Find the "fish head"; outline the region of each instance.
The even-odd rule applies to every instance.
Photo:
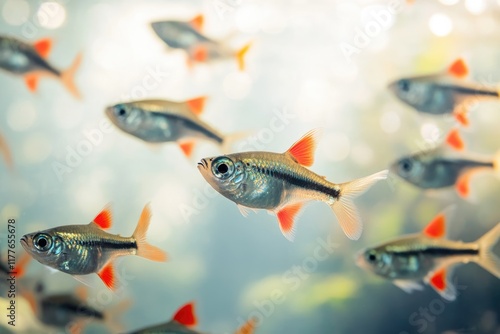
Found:
[[[22,246],[34,259],[43,264],[53,268],[57,268],[63,253],[63,249],[64,245],[62,240],[54,230],[47,230],[39,232],[24,235],[20,240]]]
[[[412,78],[403,78],[391,83],[388,87],[390,91],[391,91],[402,101],[413,107],[418,108],[425,103],[428,97],[429,89],[429,83]]]
[[[356,259],[356,264],[361,268],[382,277],[388,277],[392,271],[393,255],[385,250],[385,247],[376,247],[374,248],[368,248],[361,251],[357,254]]]
[[[424,162],[420,159],[419,155],[414,155],[401,158],[391,165],[390,171],[406,181],[416,185],[420,184],[425,175],[425,166]]]
[[[120,103],[115,105],[107,107],[104,112],[114,125],[124,131],[131,134],[135,134],[143,122],[145,116],[145,112],[139,107],[133,103]]]

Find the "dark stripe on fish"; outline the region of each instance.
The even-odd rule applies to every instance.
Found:
[[[461,94],[468,95],[489,96],[498,97],[499,95],[497,91],[488,90],[484,90],[472,88],[457,86],[448,86],[448,87]]]
[[[83,316],[87,317],[91,317],[99,319],[104,319],[104,314],[98,311],[83,304],[77,304],[69,302],[63,303],[56,305],[51,301],[42,301],[42,308],[59,308],[66,311],[70,311],[71,313],[81,317]]]
[[[135,240],[133,241],[124,241],[120,240],[120,241],[109,240],[105,240],[100,243],[100,245],[105,249],[137,249],[137,244]]]
[[[191,120],[191,119],[176,115],[174,111],[167,110],[164,110],[171,113],[171,114],[166,115],[166,114],[155,112],[151,112],[159,116],[169,118],[171,119],[171,121],[179,120],[185,123],[187,128],[189,128],[197,132],[203,133],[206,137],[211,138],[217,142],[217,143],[222,144],[222,143],[224,139],[208,129],[201,125]]]
[[[265,168],[259,168],[258,171],[265,174],[287,182],[298,187],[311,190],[317,191],[328,195],[334,198],[338,198],[340,194],[340,191],[335,189],[313,181],[301,177],[297,175]]]
[[[427,255],[445,257],[453,256],[474,255],[479,255],[479,250],[472,248],[456,249],[440,247],[429,247],[421,249],[414,249],[403,251],[393,252],[398,255],[410,256],[419,255]]]

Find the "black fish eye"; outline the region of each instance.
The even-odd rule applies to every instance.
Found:
[[[124,116],[126,113],[126,111],[124,107],[121,106],[117,108],[117,114],[120,116]]]
[[[375,262],[377,258],[376,254],[372,252],[370,252],[367,256],[367,260],[370,262]]]
[[[221,163],[223,164],[218,165],[217,169],[219,173],[224,174],[228,171],[228,167],[225,163]]]
[[[51,248],[52,242],[52,241],[50,237],[44,234],[39,234],[34,237],[33,243],[36,248],[40,251],[46,251]]]
[[[407,92],[409,91],[410,85],[409,81],[407,80],[402,80],[399,82],[399,86],[402,91]]]
[[[409,159],[404,159],[400,164],[401,170],[404,172],[410,172],[412,170],[413,164],[411,160]]]
[[[234,163],[229,158],[225,157],[222,157],[215,159],[212,164],[212,171],[215,176],[220,179],[224,179],[229,177],[229,176],[233,174],[234,170]]]

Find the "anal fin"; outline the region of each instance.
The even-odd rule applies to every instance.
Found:
[[[452,282],[450,282],[447,268],[441,268],[429,274],[425,279],[427,283],[433,287],[441,296],[447,300],[452,301],[456,299],[457,292],[455,287]]]

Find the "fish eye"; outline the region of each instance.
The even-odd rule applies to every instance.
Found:
[[[400,80],[398,86],[399,84],[399,87],[402,91],[407,92],[409,91],[410,87],[410,82],[407,80]]]
[[[377,256],[376,256],[375,252],[371,251],[366,255],[366,259],[369,260],[367,261],[372,263],[375,262],[377,260]]]
[[[400,163],[399,165],[402,172],[407,173],[411,171],[413,167],[413,162],[409,159],[403,159]]]
[[[50,249],[52,245],[52,240],[49,235],[43,234],[37,234],[33,239],[33,243],[37,250],[45,252],[46,251]]]
[[[116,109],[117,114],[120,116],[125,116],[127,112],[127,111],[124,106],[117,106]]]
[[[224,179],[230,176],[234,171],[234,164],[229,158],[225,157],[222,157],[215,159],[212,164],[212,171],[213,173],[217,178]]]

